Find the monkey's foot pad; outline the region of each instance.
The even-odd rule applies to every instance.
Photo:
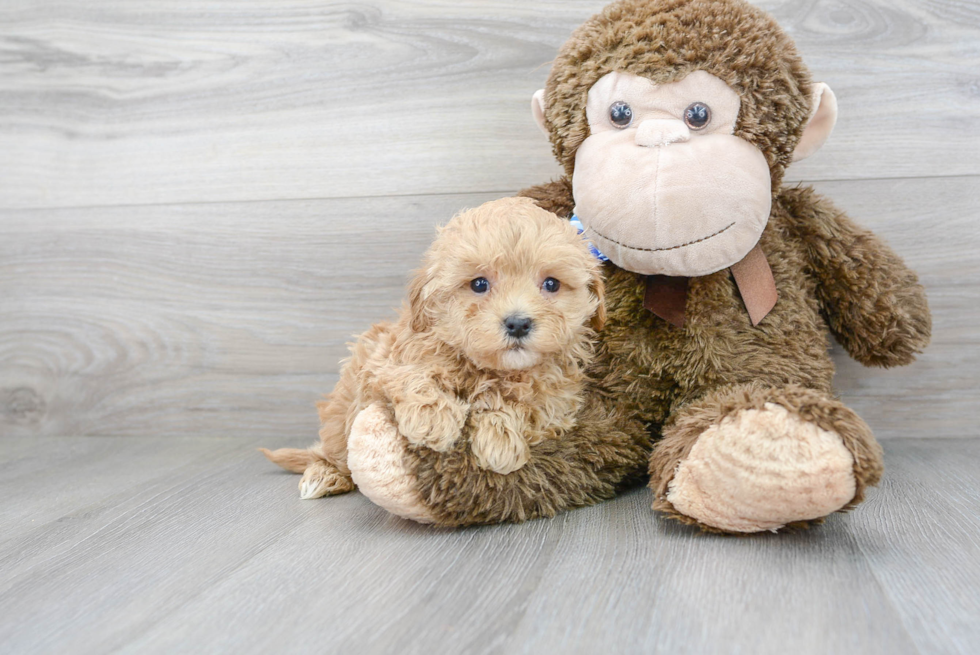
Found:
[[[778,529],[789,523],[823,517],[843,507],[854,497],[856,487],[853,471],[853,458],[838,435],[801,420],[779,405],[767,403],[764,408],[743,410],[704,431],[685,460],[680,463],[668,491],[667,500],[681,513],[696,519],[702,524],[731,532],[753,532]]]

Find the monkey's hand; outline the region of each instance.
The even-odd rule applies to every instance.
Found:
[[[916,276],[891,249],[872,233],[857,226],[842,212],[807,188],[785,190],[780,199],[793,217],[816,285],[816,292],[831,331],[849,354],[864,365],[888,367],[910,363],[928,344],[931,334],[931,318],[924,289]]]
[[[454,396],[430,385],[428,388],[416,389],[415,392],[393,403],[395,419],[399,430],[410,443],[424,446],[440,452],[446,452],[455,444],[460,435],[466,420],[469,409],[468,405]]]
[[[361,412],[351,428],[349,462],[354,481],[363,494],[387,510],[405,518],[448,526],[513,522],[554,515],[564,509],[592,504],[613,497],[618,490],[642,482],[646,476],[650,450],[650,435],[646,425],[632,417],[632,412],[622,406],[616,394],[586,387],[575,427],[558,439],[544,439],[530,447],[528,463],[506,476],[481,468],[465,438],[445,453],[426,448],[414,448],[398,435],[393,416],[382,403],[376,403]]]

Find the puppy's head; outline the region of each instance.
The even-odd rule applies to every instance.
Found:
[[[459,214],[442,227],[409,291],[413,331],[430,332],[439,340],[457,349],[481,369],[518,370],[530,368],[549,358],[565,356],[579,351],[594,330],[600,330],[604,321],[603,288],[599,264],[573,226],[525,198],[505,198]]]

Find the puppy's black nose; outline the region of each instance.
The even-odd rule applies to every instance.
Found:
[[[504,319],[503,323],[508,336],[518,339],[525,337],[531,331],[533,324],[532,319],[526,316],[512,315]]]

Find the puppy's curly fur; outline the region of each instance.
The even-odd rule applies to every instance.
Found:
[[[445,453],[465,431],[479,466],[501,474],[511,473],[527,463],[530,445],[548,438],[558,438],[573,427],[581,401],[584,372],[592,357],[591,336],[604,322],[603,285],[599,265],[573,227],[524,198],[505,198],[456,215],[439,233],[411,284],[408,303],[396,321],[375,324],[354,343],[335,390],[318,407],[321,422],[320,443],[308,449],[261,450],[272,461],[287,469],[305,474],[299,488],[304,499],[352,491],[354,484],[347,463],[347,439],[358,412],[377,400],[390,405],[401,434],[411,443]]]

